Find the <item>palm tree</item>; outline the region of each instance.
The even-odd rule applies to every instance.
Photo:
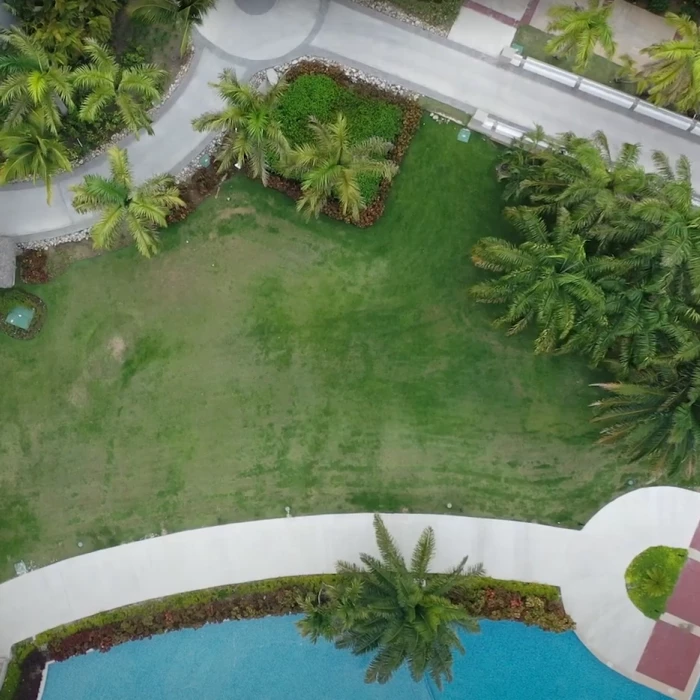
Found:
[[[427,673],[440,689],[444,680],[452,681],[452,656],[454,651],[465,652],[457,631],[475,631],[479,628],[464,609],[450,602],[447,595],[464,581],[465,575],[480,575],[484,572],[480,565],[465,572],[467,557],[446,574],[429,574],[429,568],[435,552],[435,537],[432,528],[425,528],[413,551],[409,567],[379,515],[374,516],[374,527],[380,559],[365,553],[359,556],[365,568],[339,561],[336,568],[341,577],[337,585],[325,587],[317,597],[309,596],[303,603],[305,616],[298,624],[301,634],[315,643],[322,638],[334,642],[337,648],[350,650],[355,655],[375,653],[365,675],[365,682],[387,683],[400,667],[406,664],[414,681],[420,681]]]
[[[649,227],[650,233],[632,249],[633,254],[645,262],[654,276],[659,278],[663,290],[673,295],[676,299],[693,303],[700,301],[700,209],[694,205],[690,163],[687,157],[681,156],[674,170],[666,154],[657,151],[652,154],[657,168],[657,192],[645,198],[631,208],[631,214]]]
[[[99,210],[101,214],[99,221],[90,230],[96,248],[111,248],[121,234],[127,233],[133,237],[139,252],[148,258],[157,251],[157,239],[156,228],[167,226],[167,215],[172,209],[185,206],[172,177],[168,175],[158,175],[138,186],[134,184],[126,151],[113,146],[107,151],[111,178],[93,174],[84,176],[83,183],[72,187],[74,194],[73,205],[80,214]]]
[[[160,87],[168,72],[152,64],[143,64],[124,69],[119,66],[114,55],[107,47],[89,39],[84,46],[91,63],[76,69],[74,73],[74,84],[79,89],[89,91],[81,106],[78,114],[81,119],[92,122],[110,105],[115,104],[125,126],[138,137],[139,130],[143,128],[152,136],[151,120],[147,110],[161,95]]]
[[[295,147],[289,154],[289,174],[301,177],[302,185],[302,195],[297,204],[297,209],[318,216],[330,197],[338,199],[343,214],[357,220],[361,211],[366,205],[360,190],[358,179],[361,175],[369,175],[390,180],[398,170],[398,166],[385,158],[394,145],[377,137],[373,137],[356,143],[351,142],[347,119],[340,112],[333,124],[321,124],[314,116],[310,117],[309,123],[313,141]]]
[[[592,404],[598,414],[594,420],[605,426],[601,432],[600,443],[621,443],[630,459],[653,458],[659,471],[673,472],[682,468],[688,477],[693,474],[700,451],[700,366],[696,363],[658,363],[655,367],[636,372],[629,382],[604,383],[594,385],[610,393],[610,397],[603,399]]]
[[[574,60],[573,70],[580,73],[585,69],[594,54],[596,47],[600,46],[610,59],[617,51],[609,21],[613,10],[613,4],[600,0],[588,0],[587,8],[582,8],[577,5],[553,5],[548,12],[550,19],[547,30],[551,32],[559,32],[559,34],[550,40],[545,47],[547,52],[558,57],[572,56]]]
[[[551,231],[537,212],[524,206],[506,210],[507,217],[526,240],[518,245],[496,238],[482,238],[472,250],[472,260],[477,267],[502,274],[499,278],[485,281],[475,285],[469,290],[479,302],[507,304],[507,311],[495,323],[509,326],[508,335],[516,334],[534,323],[540,331],[535,343],[536,352],[550,352],[565,345],[576,330],[590,327],[600,329],[607,325],[605,294],[601,286],[607,276],[618,274],[620,265],[615,259],[601,256],[588,258],[585,248],[585,239],[573,232],[570,215],[565,208],[559,209],[556,222]]]
[[[41,179],[45,183],[48,205],[52,200],[52,178],[58,172],[71,170],[71,166],[66,148],[52,133],[48,132],[43,122],[33,115],[25,124],[0,131],[0,150],[5,159],[0,168],[0,185],[15,180],[21,180],[30,178],[34,181]]]
[[[654,104],[675,106],[681,112],[697,112],[700,104],[700,31],[697,24],[687,16],[667,12],[666,21],[676,32],[674,38],[650,46],[641,50],[653,60],[643,67],[640,73],[639,89],[648,91],[650,99]]]
[[[0,35],[0,39],[8,45],[10,51],[0,56],[0,105],[9,108],[5,121],[5,127],[13,128],[23,123],[32,113],[36,114],[48,130],[57,134],[61,121],[61,112],[74,107],[72,96],[73,89],[71,71],[67,68],[57,65],[50,54],[39,44],[37,40],[16,27]]]
[[[217,158],[220,164],[219,171],[224,172],[234,164],[239,168],[248,163],[254,178],[260,178],[265,186],[268,182],[271,156],[278,164],[286,156],[288,145],[277,120],[277,108],[280,97],[286,88],[286,84],[283,80],[264,94],[248,84],[241,84],[234,73],[227,69],[221,74],[219,82],[211,84],[219,93],[226,105],[222,111],[206,113],[192,121],[194,128],[199,131],[225,132],[224,139]]]
[[[216,0],[133,0],[129,7],[130,11],[134,16],[147,22],[176,25],[182,29],[182,35],[180,51],[183,56],[189,43],[193,26],[201,26],[205,16],[216,5]]]

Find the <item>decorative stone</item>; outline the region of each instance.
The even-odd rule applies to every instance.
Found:
[[[279,80],[279,76],[274,68],[268,68],[266,71],[266,77],[267,81],[271,87],[273,87],[278,84]]]

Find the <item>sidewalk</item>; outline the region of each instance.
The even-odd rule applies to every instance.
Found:
[[[155,136],[125,139],[138,180],[163,171],[176,172],[200,151],[207,136],[191,131],[191,118],[216,106],[216,94],[207,86],[225,66],[234,68],[242,75],[307,54],[335,59],[472,112],[479,107],[498,117],[526,127],[539,123],[551,134],[570,130],[585,136],[600,128],[605,131],[613,149],[625,142],[639,142],[645,147],[642,162],[651,167],[651,149],[664,150],[673,160],[685,153],[696,166],[693,181],[700,191],[700,140],[656,125],[629,113],[572,93],[566,89],[517,72],[479,52],[383,16],[345,0],[290,0],[262,15],[248,15],[231,0],[220,0],[221,9],[210,12],[202,28],[199,42],[205,45],[185,82],[165,105],[155,123]],[[98,158],[71,174],[57,179],[54,205],[47,207],[43,187],[25,183],[0,188],[1,233],[24,240],[50,237],[82,229],[90,222],[72,210],[68,188],[89,172],[104,172],[104,158]],[[290,13],[289,4],[296,3],[300,12]],[[268,27],[274,36],[257,36]],[[279,36],[280,26],[286,27],[283,41]],[[240,50],[245,55],[235,56],[227,52]]]

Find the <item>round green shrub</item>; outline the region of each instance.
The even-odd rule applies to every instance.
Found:
[[[625,579],[628,595],[633,604],[646,616],[652,619],[658,619],[666,609],[667,600],[671,595],[687,559],[687,549],[673,548],[665,546],[655,546],[644,550],[632,560],[625,573]]]

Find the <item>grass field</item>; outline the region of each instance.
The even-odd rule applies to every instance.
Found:
[[[31,289],[45,298],[50,312],[40,337],[25,344],[0,335],[3,381],[0,406],[0,575],[6,579],[19,558],[39,564],[152,533],[253,518],[284,516],[285,505],[295,514],[368,510],[448,512],[486,515],[578,526],[621,489],[634,470],[619,463],[615,454],[592,446],[595,436],[587,405],[595,397],[589,372],[572,358],[534,357],[530,337],[507,338],[489,325],[497,310],[472,303],[466,291],[477,275],[469,260],[469,248],[481,236],[503,234],[498,186],[492,171],[497,147],[475,136],[467,146],[456,141],[457,127],[426,121],[411,146],[381,222],[363,231],[325,219],[304,223],[286,197],[238,176],[165,237],[163,253],[149,262],[127,249],[75,263],[51,284]]]

